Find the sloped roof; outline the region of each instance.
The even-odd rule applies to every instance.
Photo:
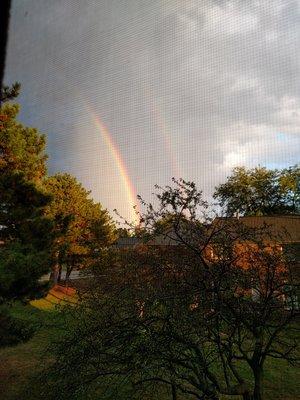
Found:
[[[146,241],[141,238],[137,237],[119,238],[115,244],[115,247],[120,248],[125,248],[134,247],[138,245],[145,244],[149,245],[150,246],[171,246],[178,245],[178,240],[174,239],[176,238],[168,237],[163,235],[159,235],[155,237]]]
[[[251,216],[235,218],[216,218],[215,223],[226,220],[237,220],[251,228],[261,228],[265,225],[267,225],[273,237],[278,238],[281,243],[300,243],[300,215],[279,215],[275,216]],[[178,238],[173,234],[169,232],[168,235],[160,234],[148,241],[147,244],[151,246],[175,246],[179,244]],[[117,240],[115,246],[119,248],[134,247],[145,242],[141,238],[135,237],[129,237],[127,238],[121,238]]]
[[[134,247],[135,246],[142,243],[142,241],[140,238],[136,237],[126,237],[124,238],[119,238],[114,245],[115,247],[120,248]]]
[[[282,243],[300,243],[300,215],[279,215],[275,216],[254,216],[240,217],[239,220],[241,222],[252,228],[258,228],[267,225],[275,237],[277,236],[281,238]]]

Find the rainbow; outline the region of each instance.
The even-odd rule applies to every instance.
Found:
[[[158,127],[163,139],[165,150],[169,159],[172,169],[174,177],[178,179],[182,177],[182,173],[177,161],[174,156],[173,153],[172,143],[170,130],[158,107],[152,101],[151,107],[152,115],[154,116],[157,127]]]
[[[182,171],[178,163],[176,158],[174,157],[174,153],[172,143],[172,137],[171,130],[168,125],[160,109],[157,105],[157,101],[154,103],[154,97],[153,92],[151,88],[148,84],[143,84],[142,90],[147,99],[150,104],[151,113],[158,128],[163,140],[166,153],[172,168],[172,172],[175,178],[182,178],[183,176]]]
[[[132,223],[137,224],[139,223],[139,205],[137,200],[137,196],[135,188],[131,180],[125,163],[123,159],[120,151],[111,134],[106,126],[100,118],[96,113],[90,110],[92,115],[94,124],[100,133],[106,145],[109,150],[111,155],[114,160],[118,170],[120,178],[122,182],[126,195],[127,199],[128,207],[130,211],[130,218]]]

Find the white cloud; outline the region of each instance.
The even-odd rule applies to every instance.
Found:
[[[289,158],[289,165],[295,164],[299,159],[300,135],[290,135],[284,132],[277,131],[268,126],[262,125],[253,126],[240,123],[229,127],[224,133],[225,137],[224,142],[220,145],[219,150],[223,154],[222,161],[218,167],[221,176],[227,175],[233,167],[240,166],[254,167],[259,164],[271,167],[281,168],[286,162],[283,155]]]
[[[276,117],[282,127],[282,130],[291,133],[298,133],[300,136],[300,98],[285,96],[280,99],[278,112],[276,113]]]
[[[230,1],[220,5],[215,5],[207,8],[206,13],[205,30],[213,35],[217,35],[230,34],[230,35],[239,34],[252,31],[257,27],[258,20],[258,16],[253,13],[248,12],[242,9],[239,4],[235,2]]]
[[[244,90],[255,89],[259,88],[259,82],[258,78],[254,78],[242,76],[236,78],[234,83],[232,87],[231,88],[232,91],[239,91]]]

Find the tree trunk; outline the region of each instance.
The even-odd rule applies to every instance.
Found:
[[[62,266],[59,266],[58,274],[57,281],[59,284],[61,282],[62,268]]]
[[[261,391],[262,387],[262,369],[261,367],[257,367],[253,369],[254,374],[255,382],[253,394],[253,400],[262,400],[262,395]]]
[[[59,251],[57,251],[55,255],[56,262],[52,268],[52,270],[50,276],[50,280],[55,286],[58,282],[59,272],[60,271],[59,258]]]
[[[177,394],[176,387],[173,383],[171,387],[172,387],[172,400],[177,400]]]
[[[243,394],[243,400],[262,400],[261,393],[257,393],[256,395],[253,391],[253,394],[247,393]]]
[[[261,367],[253,367],[254,381],[255,379],[253,393],[251,393],[247,392],[242,395],[243,399],[244,400],[261,400],[263,399],[261,391],[262,387],[261,388],[262,378],[262,371]]]
[[[73,269],[74,268],[69,266],[67,267],[66,276],[66,283],[69,281],[71,273]]]
[[[51,274],[50,275],[50,279],[55,286],[58,282],[59,270],[59,264],[55,264],[52,268]]]

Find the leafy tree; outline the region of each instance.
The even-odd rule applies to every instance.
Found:
[[[264,167],[258,167],[251,169],[247,169],[244,167],[238,167],[234,168],[231,175],[224,184],[220,184],[216,189],[214,196],[225,210],[228,215],[240,214],[241,215],[263,215],[286,214],[295,214],[300,212],[300,167],[297,165],[281,170],[270,170]]]
[[[7,86],[5,86],[1,87],[0,96],[0,104],[18,97],[20,90],[21,86],[19,82],[15,82],[11,87]]]
[[[119,239],[120,238],[128,238],[133,236],[133,233],[129,229],[122,227],[124,228],[119,228],[117,229],[116,233]]]
[[[156,221],[167,220],[172,229],[162,231],[172,242],[173,246],[163,246],[164,240],[155,246],[142,244],[139,248],[102,253],[89,288],[85,291],[81,302],[69,311],[72,317],[65,336],[58,347],[55,342],[56,357],[52,368],[41,379],[44,386],[38,398],[88,398],[91,393],[98,393],[100,399],[119,399],[161,398],[161,390],[168,391],[173,400],[182,394],[192,399],[220,399],[223,394],[235,398],[239,395],[245,400],[261,400],[263,396],[263,374],[268,358],[277,358],[297,362],[293,332],[297,309],[292,292],[287,292],[287,282],[293,283],[290,267],[267,228],[251,229],[235,219],[218,219],[213,221],[208,217],[207,206],[193,183],[178,181],[176,188],[166,187],[158,196],[160,205],[155,211],[151,204],[143,218],[149,237],[156,229]],[[124,396],[124,381],[130,393]]]
[[[2,103],[3,103],[9,100],[11,100],[15,98],[19,95],[20,89],[20,83],[16,82],[11,87],[5,86],[2,87],[0,84],[0,110],[1,108]],[[0,130],[4,128],[2,122],[8,118],[9,117],[5,114],[0,113]]]
[[[74,267],[81,267],[88,263],[91,257],[97,253],[101,248],[110,244],[115,240],[115,236],[114,227],[107,211],[102,209],[101,204],[93,202],[89,195],[90,193],[71,175],[65,173],[55,175],[47,178],[44,183],[46,190],[53,196],[53,200],[46,208],[45,215],[53,220],[55,224],[56,237],[53,249],[53,260],[52,277],[54,282],[60,281],[60,277],[63,263],[67,266],[67,279],[71,272]]]
[[[40,278],[49,270],[50,265],[49,260],[51,240],[52,224],[43,214],[43,209],[50,200],[49,196],[43,190],[41,186],[46,169],[45,165],[46,157],[44,152],[45,142],[44,136],[40,135],[36,129],[25,127],[16,121],[18,106],[6,104],[1,110],[1,114],[7,115],[0,133],[0,248],[0,306],[10,301],[20,300],[27,301],[43,294],[48,286],[44,283],[40,282]],[[7,313],[5,313],[3,324],[8,321]]]
[[[24,127],[23,125],[16,121],[16,117],[19,111],[19,106],[15,104],[5,104],[1,110],[2,114],[6,115],[7,119],[4,123],[4,127],[0,131],[0,162],[1,174],[8,173],[21,174],[26,181],[32,181],[35,183],[40,184],[46,173],[46,163],[47,157],[44,151],[46,142],[45,136],[40,134],[35,128]]]
[[[49,197],[42,192],[31,182],[26,181],[22,175],[18,174],[3,174],[0,178],[0,190],[1,194],[0,205],[0,226],[1,224],[0,237],[1,242],[0,251],[0,298],[2,303],[8,300],[21,300],[26,301],[42,294],[48,285],[40,282],[40,278],[48,271],[50,266],[49,261],[52,225],[50,221],[43,216],[43,208],[49,200]]]

